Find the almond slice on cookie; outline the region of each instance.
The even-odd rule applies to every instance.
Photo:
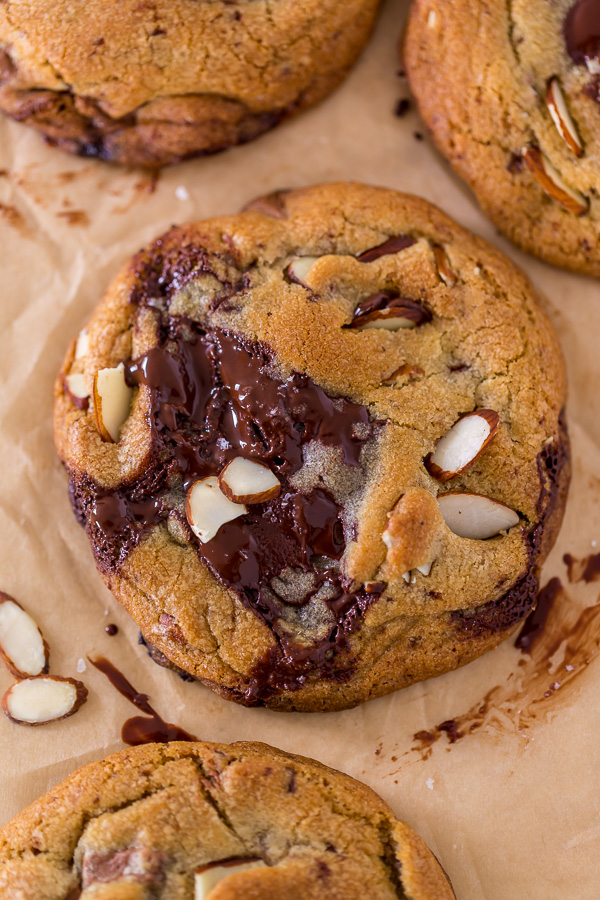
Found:
[[[220,488],[224,495],[235,504],[253,504],[262,503],[274,498],[280,493],[281,484],[278,478],[265,464],[242,457],[238,457],[230,462],[219,475],[218,480]]]
[[[477,493],[461,492],[449,492],[438,496],[438,504],[445,523],[452,532],[461,537],[477,540],[482,540],[490,538],[510,529],[519,523],[519,515],[512,509],[501,502]]]
[[[129,416],[133,394],[133,389],[126,383],[124,366],[121,362],[117,367],[100,369],[94,377],[93,389],[94,409],[96,425],[101,436],[104,441],[115,443],[119,442],[122,427]]]
[[[195,895],[194,900],[206,900],[215,886],[224,879],[233,874],[257,868],[263,867],[266,865],[263,860],[257,859],[235,858],[236,859],[225,860],[210,864],[195,871]]]
[[[210,541],[217,533],[222,525],[237,518],[247,512],[246,506],[232,501],[222,491],[217,477],[211,476],[195,482],[188,490],[186,498],[186,513],[189,524],[196,537],[203,543]]]
[[[496,411],[489,409],[478,409],[460,418],[438,442],[434,450],[425,461],[428,470],[438,481],[445,482],[451,480],[471,467],[496,436],[500,417]]]

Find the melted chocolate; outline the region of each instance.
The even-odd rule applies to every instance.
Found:
[[[167,722],[157,713],[149,703],[148,695],[138,692],[122,673],[110,661],[103,657],[92,659],[88,657],[91,664],[105,675],[117,690],[130,702],[147,715],[129,718],[123,725],[121,735],[123,742],[132,746],[154,742],[164,743],[176,740],[197,742],[198,738],[175,725]]]
[[[578,0],[575,4],[571,7],[564,21],[563,30],[567,51],[573,62],[579,65],[585,64],[587,60],[600,58],[600,0]]]
[[[549,616],[556,600],[562,592],[562,586],[560,580],[555,577],[539,592],[536,605],[525,621],[522,629],[515,643],[516,647],[526,653],[530,653],[534,645],[542,636]]]
[[[419,304],[388,291],[376,292],[358,305],[355,311],[352,321],[348,327],[359,328],[374,320],[396,317],[408,319],[418,326],[432,319],[431,314]]]
[[[571,583],[582,581],[586,583],[591,583],[600,580],[600,554],[592,554],[579,560],[568,553],[563,555],[563,561],[567,567],[568,574],[568,578]]]
[[[407,235],[399,235],[388,239],[383,243],[360,254],[357,258],[359,262],[368,263],[376,260],[385,255],[394,254],[408,248],[416,243],[415,239]]]
[[[324,487],[300,493],[289,480],[303,465],[303,447],[312,440],[334,449],[340,462],[351,468],[359,467],[361,450],[374,429],[366,408],[342,398],[331,398],[305,375],[295,373],[284,379],[275,373],[272,355],[267,349],[224,331],[204,332],[187,321],[172,321],[163,343],[126,367],[128,384],[148,390],[153,438],[152,457],[140,478],[109,493],[83,482],[75,490],[75,504],[87,522],[99,566],[106,572],[115,571],[147,531],[169,515],[168,494],[174,490],[182,496],[197,479],[218,474],[228,462],[239,455],[266,463],[280,480],[283,488],[276,499],[249,506],[247,513],[223,525],[214,539],[203,544],[194,537],[183,513],[173,510],[201,559],[223,585],[234,590],[245,604],[272,629],[278,643],[255,670],[246,692],[246,702],[256,703],[283,687],[299,687],[312,671],[336,680],[349,678],[350,668],[337,660],[348,645],[347,635],[359,627],[366,608],[376,600],[383,588],[350,593],[338,566],[346,545],[343,510]],[[282,625],[282,606],[306,605],[318,593],[333,616],[327,636],[309,645],[297,645]],[[272,580],[286,574],[292,578],[308,574],[307,587],[291,594]]]
[[[556,440],[546,445],[538,456],[537,463],[540,480],[540,493],[537,505],[540,522],[526,534],[529,560],[526,571],[511,589],[498,599],[476,608],[467,610],[458,610],[451,613],[451,618],[456,624],[458,635],[466,639],[476,638],[491,633],[507,630],[515,626],[527,616],[534,607],[539,587],[539,561],[543,546],[545,525],[556,509],[562,490],[566,488],[569,475],[565,478],[562,471],[569,467],[569,444],[565,418],[563,411],[559,416],[559,433]]]

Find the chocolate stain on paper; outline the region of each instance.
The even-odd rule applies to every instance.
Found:
[[[536,605],[526,620],[514,644],[523,655],[504,683],[493,687],[476,703],[464,712],[427,729],[416,732],[413,736],[413,747],[402,756],[416,755],[422,760],[428,759],[435,744],[445,735],[447,749],[465,736],[487,729],[524,736],[534,723],[544,720],[560,703],[570,696],[580,676],[600,653],[600,596],[595,605],[583,607],[573,602],[559,578],[551,579],[539,593]],[[590,577],[600,556],[589,557],[585,560],[574,560],[566,554],[569,581],[600,580],[600,574]]]

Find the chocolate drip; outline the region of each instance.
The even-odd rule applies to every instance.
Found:
[[[523,652],[530,654],[533,646],[542,636],[548,619],[557,598],[563,590],[560,579],[554,577],[538,594],[536,605],[525,621],[522,629],[514,645]]]
[[[381,244],[369,249],[357,256],[358,261],[364,263],[368,263],[376,260],[385,255],[394,254],[408,248],[416,243],[415,239],[407,235],[400,235],[391,237]]]
[[[121,735],[123,742],[132,746],[155,742],[164,743],[176,740],[197,742],[198,738],[175,725],[167,722],[157,713],[149,703],[148,695],[138,692],[119,669],[114,666],[109,660],[103,657],[93,659],[89,658],[90,663],[105,675],[121,695],[147,715],[129,718],[123,725]]]
[[[563,30],[567,51],[572,60],[579,65],[585,64],[589,59],[600,59],[600,0],[577,0],[568,13],[564,21]]]
[[[163,344],[126,365],[127,382],[148,392],[152,433],[152,457],[142,477],[113,491],[96,490],[90,483],[73,492],[87,521],[99,565],[107,571],[117,570],[144,534],[174,511],[200,558],[222,584],[236,592],[244,604],[272,629],[277,643],[253,675],[245,700],[256,703],[282,686],[299,686],[309,673],[318,669],[324,677],[347,678],[348,664],[340,669],[338,655],[348,647],[347,635],[360,626],[363,611],[378,598],[380,591],[349,593],[338,564],[345,550],[343,509],[323,485],[301,494],[289,480],[303,466],[303,447],[313,440],[332,449],[341,465],[359,468],[361,450],[374,429],[366,408],[342,398],[331,398],[305,375],[293,373],[286,380],[275,372],[273,356],[266,348],[224,331],[205,332],[186,320],[172,320]],[[218,474],[229,461],[241,455],[267,464],[281,480],[282,490],[275,499],[248,507],[248,513],[224,525],[210,542],[201,543],[195,538],[180,508],[184,493],[198,479]],[[326,637],[305,645],[296,644],[282,621],[287,607],[304,606],[315,598],[328,608],[332,624]],[[291,592],[285,589],[290,580],[297,583]],[[181,499],[173,508],[173,494]]]

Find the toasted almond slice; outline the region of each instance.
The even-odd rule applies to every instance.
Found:
[[[37,625],[28,613],[10,595],[0,592],[0,655],[13,675],[18,678],[25,678],[39,675],[48,671],[48,660],[49,654],[48,647]]]
[[[433,564],[433,560],[421,566],[415,567],[416,571],[420,572],[425,577],[429,576]]]
[[[410,570],[403,573],[402,576],[406,583],[410,583],[411,581],[411,572]]]
[[[71,398],[73,404],[79,408],[87,407],[87,403],[89,396],[89,392],[87,388],[85,375],[78,373],[74,373],[65,376],[64,380],[65,386]]]
[[[432,249],[439,276],[441,279],[447,286],[452,287],[457,283],[457,276],[451,268],[448,259],[447,255],[443,247],[438,244],[432,244]]]
[[[133,391],[126,383],[124,366],[121,362],[117,367],[101,369],[95,374],[93,386],[94,409],[96,425],[103,440],[118,443],[122,426],[129,416]]]
[[[321,258],[319,257],[306,256],[308,257],[295,257],[290,263],[287,268],[287,274],[291,280],[306,287],[310,287],[310,271],[314,263],[315,263]]]
[[[579,157],[583,152],[583,145],[577,131],[575,123],[568,109],[560,83],[559,79],[555,76],[549,80],[546,95],[546,102],[551,116],[558,131],[574,154]]]
[[[75,359],[78,360],[84,358],[89,353],[89,340],[88,329],[85,328],[80,331],[76,340],[75,353]]]
[[[477,493],[459,492],[448,492],[438,497],[438,504],[445,522],[449,529],[460,537],[482,540],[492,537],[517,525],[519,521],[519,516],[515,511],[501,502]]]
[[[381,328],[394,331],[403,328],[413,328],[431,320],[431,315],[419,304],[386,291],[379,291],[360,303],[356,309],[352,320],[347,327],[355,329],[374,328]]]
[[[194,482],[188,490],[186,498],[186,515],[191,528],[194,533],[202,543],[208,542],[215,536],[222,525],[237,518],[248,511],[246,506],[232,501],[221,491],[218,479],[212,476]]]
[[[561,176],[546,156],[536,147],[529,146],[523,149],[522,155],[528,167],[534,174],[543,190],[551,197],[561,204],[566,210],[577,216],[581,216],[588,211],[589,203],[586,197],[578,191],[568,186]]]
[[[403,364],[395,370],[386,378],[382,382],[383,385],[393,385],[401,376],[408,376],[409,380],[413,380],[420,376],[424,375],[424,371],[420,366],[408,364]]]
[[[262,503],[274,498],[279,494],[281,487],[279,479],[265,464],[238,456],[228,464],[219,475],[218,480],[221,491],[227,498],[235,503],[251,504]]]
[[[15,683],[7,690],[2,699],[2,706],[5,713],[10,720],[18,724],[39,725],[65,718],[76,712],[87,699],[88,690],[82,683],[71,678],[64,678],[56,676],[42,676],[34,678],[29,678]]]
[[[460,418],[438,442],[433,452],[425,461],[428,470],[438,481],[445,482],[456,477],[472,466],[496,435],[499,421],[498,413],[490,409],[478,409]]]
[[[235,858],[235,859],[220,861],[201,868],[195,872],[195,900],[206,900],[210,893],[217,884],[224,879],[234,874],[256,868],[263,867],[266,865],[263,860],[255,859]]]

